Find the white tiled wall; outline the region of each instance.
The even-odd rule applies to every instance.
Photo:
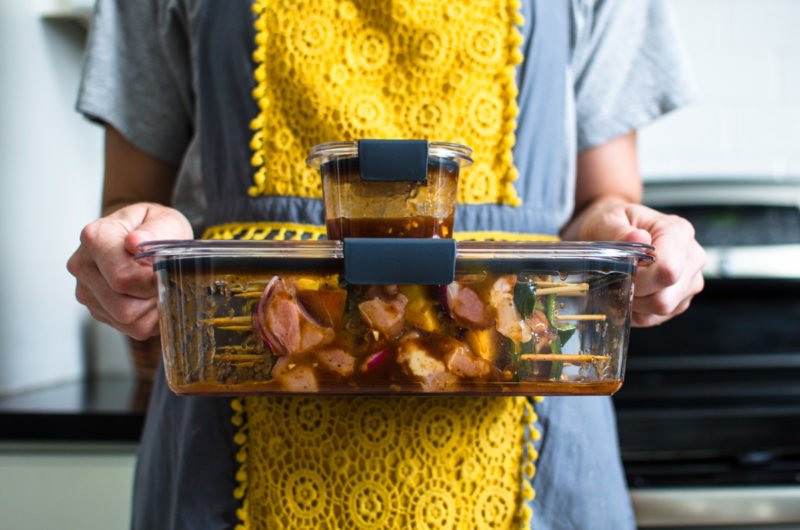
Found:
[[[646,178],[692,175],[711,176],[747,175],[769,178],[800,175],[800,0],[672,0],[675,11],[699,90],[699,97],[694,105],[665,118],[642,132],[640,145],[642,170]]]

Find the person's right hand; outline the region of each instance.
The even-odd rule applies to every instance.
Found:
[[[123,208],[86,226],[80,234],[80,245],[67,264],[67,269],[77,279],[76,299],[88,308],[92,316],[97,320],[108,324],[134,339],[143,340],[158,334],[157,292],[155,275],[151,265],[136,262],[137,245],[146,241],[170,239],[192,239],[193,231],[187,219],[177,210],[154,203],[138,203]]]

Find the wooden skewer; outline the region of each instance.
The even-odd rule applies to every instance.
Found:
[[[239,294],[235,294],[234,297],[239,298],[259,298],[263,295],[263,290],[259,291],[245,291]]]
[[[556,315],[556,320],[588,321],[604,321],[608,318],[603,314],[575,314],[573,315]]]
[[[519,359],[534,361],[556,361],[574,364],[578,363],[593,362],[608,362],[610,358],[605,356],[584,354],[522,354]]]
[[[257,355],[261,355],[261,349],[253,347],[249,347],[242,345],[227,345],[225,346],[217,346],[215,351],[226,351],[246,353],[253,352],[249,354]]]
[[[259,291],[263,291],[264,287],[268,284],[270,280],[257,281],[249,281],[246,286],[231,287],[231,292],[242,292]]]
[[[264,358],[264,355],[248,354],[215,354],[214,359],[223,361],[240,362],[255,362]]]
[[[218,326],[217,329],[224,330],[232,331],[247,332],[253,331],[253,330],[252,326],[230,325],[228,326]]]
[[[533,283],[538,287],[546,288],[551,287],[577,286],[586,286],[588,289],[588,283],[574,283],[566,282],[560,281],[562,282],[544,281],[534,281]]]
[[[574,284],[550,287],[539,289],[536,291],[536,295],[540,296],[552,294],[559,294],[563,295],[578,294],[582,295],[587,293],[590,285],[583,283],[585,284]]]
[[[216,326],[225,326],[248,325],[252,324],[252,317],[248,316],[236,316],[232,317],[219,317],[206,319],[202,322]]]

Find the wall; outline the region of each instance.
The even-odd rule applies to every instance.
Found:
[[[97,214],[101,176],[101,132],[72,111],[80,73],[83,32],[69,24],[42,23],[40,12],[69,3],[30,0],[0,2],[0,225],[3,229],[0,250],[0,276],[3,280],[0,301],[0,393],[80,376],[84,370],[84,339],[88,333],[110,371],[127,371],[123,340],[108,328],[89,323],[86,311],[73,300],[74,283],[63,267],[76,245],[80,228]],[[800,2],[793,0],[672,0],[702,94],[695,105],[666,118],[641,133],[641,165],[646,178],[691,175],[752,175],[778,177],[800,173],[800,40],[800,31],[794,29],[800,17]]]
[[[80,228],[98,214],[101,179],[102,132],[74,112],[83,45],[83,31],[68,23],[44,23],[39,14],[50,7],[49,1],[0,1],[0,183],[0,225],[2,229],[0,258],[0,393],[80,376],[83,370],[83,336],[87,313],[74,299],[74,283],[65,268],[65,263],[77,245]]]
[[[800,38],[797,26],[800,19],[800,3],[795,0],[672,0],[700,90],[700,96],[695,105],[666,118],[644,131],[640,142],[642,170],[646,178],[691,174],[708,176],[737,175],[779,178],[800,173]]]

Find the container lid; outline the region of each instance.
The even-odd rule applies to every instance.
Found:
[[[460,273],[491,273],[514,274],[525,272],[565,276],[571,274],[594,273],[612,273],[633,274],[638,263],[653,261],[648,244],[597,242],[588,243],[464,242],[457,244],[453,239],[371,239],[358,238],[339,241],[171,241],[144,243],[136,259],[149,259],[157,270],[167,269],[230,270],[305,272],[343,272],[346,282],[357,285],[390,284],[447,285]]]
[[[602,242],[480,242],[465,241],[456,243],[456,259],[460,262],[478,261],[483,262],[531,261],[542,262],[568,260],[594,260],[627,262],[631,261],[649,263],[654,261],[652,254],[654,247],[643,243]],[[140,252],[135,259],[162,258],[170,259],[193,258],[251,258],[333,260],[344,258],[344,245],[341,241],[325,240],[278,241],[206,240],[165,240],[146,242],[139,245]]]
[[[339,141],[315,145],[310,151],[305,163],[316,168],[332,160],[347,158],[354,158],[359,156],[359,141]],[[466,167],[472,164],[472,149],[461,144],[442,142],[428,142],[428,157],[456,162],[461,167]]]

